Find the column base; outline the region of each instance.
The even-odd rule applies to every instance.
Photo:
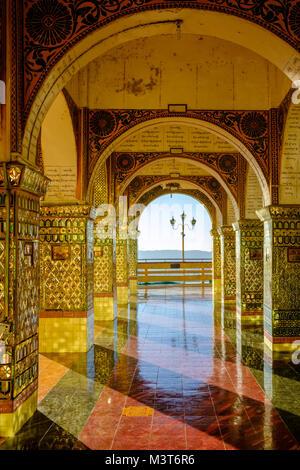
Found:
[[[48,353],[53,352],[57,353],[68,352],[87,352],[92,346],[94,342],[94,311],[92,309],[88,311],[77,311],[73,312],[69,311],[44,311],[40,312],[39,329],[39,349],[41,353]]]
[[[115,301],[113,293],[105,293],[101,294],[94,294],[94,320],[99,321],[110,321],[115,319],[116,315]]]
[[[127,306],[129,301],[129,288],[128,284],[120,284],[122,285],[117,285],[117,302],[118,306]]]
[[[20,404],[20,398],[22,401],[22,395],[16,399],[12,401],[4,403],[0,403],[0,436],[5,437],[11,437],[15,435],[22,427],[32,416],[35,412],[37,408],[38,398],[37,385],[37,381],[32,385],[28,388],[31,390],[33,385],[35,391],[27,398]],[[23,396],[27,395],[28,391],[26,390]]]
[[[130,294],[135,294],[133,295],[137,294],[138,285],[137,278],[134,278],[129,280],[129,284]]]

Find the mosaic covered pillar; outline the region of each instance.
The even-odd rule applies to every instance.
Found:
[[[128,240],[127,236],[118,232],[116,239],[116,275],[117,297],[117,301],[118,305],[127,305],[129,298],[129,275],[128,268]]]
[[[64,205],[42,206],[41,211],[40,240],[40,251],[41,267],[40,271],[41,283],[40,295],[41,299],[41,307],[39,328],[40,334],[40,352],[84,352],[89,350],[93,343],[94,325],[93,292],[93,222],[96,212],[87,205],[73,205]]]
[[[256,212],[264,224],[264,303],[263,307],[264,325],[265,356],[268,362],[273,365],[275,361],[287,360],[293,362],[296,350],[299,350],[300,333],[300,214],[300,206],[293,206],[284,205],[280,206],[269,206]]]
[[[236,298],[236,263],[235,240],[235,233],[233,227],[229,226],[222,226],[217,230],[220,236],[221,248],[221,297],[222,301],[230,301],[235,302]]]
[[[130,293],[132,294],[136,294],[137,292],[137,273],[138,251],[138,243],[137,239],[134,239],[130,238],[129,241],[129,281]]]
[[[102,229],[101,225],[95,222],[94,235],[94,320],[114,320],[117,311],[116,306],[115,273],[116,269],[115,264],[115,238]]]
[[[263,224],[260,220],[244,219],[233,224],[236,234],[236,298],[237,326],[244,327],[255,325],[262,325],[263,321],[263,228]]]
[[[40,197],[45,194],[48,183],[47,178],[23,165],[16,163],[0,164],[0,436],[13,436],[33,414],[37,406],[38,368],[38,327],[39,305],[39,237]]]
[[[212,263],[213,285],[213,298],[215,302],[221,299],[221,255],[220,236],[217,229],[212,229],[211,232],[213,244],[213,254]]]

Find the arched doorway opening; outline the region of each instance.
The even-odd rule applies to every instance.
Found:
[[[172,189],[176,191],[176,183],[171,183],[164,195],[156,196],[155,193],[140,217],[139,224],[138,251],[138,280],[139,286],[156,286],[177,285],[201,287],[204,294],[205,288],[211,288],[212,280],[211,270],[212,246],[210,231],[213,223],[213,216],[202,203],[194,197],[184,194],[172,193]]]

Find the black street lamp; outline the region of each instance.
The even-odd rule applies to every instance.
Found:
[[[184,262],[184,239],[186,234],[185,233],[185,227],[186,225],[189,226],[188,224],[185,224],[185,221],[186,215],[183,210],[183,212],[180,217],[182,221],[181,224],[182,233],[181,231],[182,240],[182,262]],[[178,229],[179,226],[180,228],[180,224],[179,224],[176,226],[175,227],[176,221],[173,215],[171,219],[170,218],[170,223],[171,225],[174,230]],[[191,223],[192,230],[194,228],[196,223],[196,219],[193,216],[193,218],[190,223]]]

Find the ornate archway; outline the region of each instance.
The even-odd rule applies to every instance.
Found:
[[[292,79],[296,78],[300,59],[299,50],[299,32],[297,24],[297,15],[299,15],[299,5],[294,1],[290,1],[274,10],[272,0],[261,6],[240,3],[235,6],[229,5],[227,0],[217,5],[210,0],[199,0],[189,4],[189,8],[184,4],[175,1],[162,3],[157,0],[135,3],[127,6],[120,0],[113,6],[106,4],[94,4],[94,8],[89,12],[80,8],[80,4],[71,12],[64,2],[59,2],[55,17],[51,16],[53,25],[63,14],[66,19],[66,29],[62,35],[48,32],[41,27],[44,17],[49,18],[49,8],[45,0],[36,2],[28,2],[25,13],[24,43],[25,47],[26,69],[24,74],[25,106],[24,115],[26,119],[22,153],[25,159],[31,161],[35,158],[35,149],[40,127],[46,113],[56,96],[75,73],[82,67],[94,58],[115,45],[128,41],[128,39],[165,33],[175,33],[179,24],[183,32],[211,35],[237,43],[254,51],[274,64]],[[41,24],[37,23],[35,27],[29,25],[32,14],[38,14]],[[190,8],[195,9],[190,16]],[[180,14],[176,8],[181,7]],[[287,18],[286,23],[281,19]]]
[[[128,189],[138,190],[142,188],[143,170],[151,168],[156,161],[166,165],[168,161],[174,159],[178,162],[185,164],[193,163],[196,168],[207,171],[213,176],[207,178],[195,175],[185,176],[178,176],[177,180],[185,180],[197,184],[205,184],[206,179],[208,178],[207,188],[215,193],[220,191],[221,186],[227,194],[233,205],[237,220],[241,215],[241,207],[243,192],[243,183],[242,162],[243,158],[237,154],[190,154],[186,153],[182,155],[154,154],[138,154],[136,158],[134,154],[126,154],[114,154],[114,163],[117,165],[114,168],[115,182],[117,189],[115,196],[121,195]],[[147,186],[153,181],[159,180],[163,181],[170,178],[169,174],[165,175],[161,174],[156,176],[148,177]],[[121,165],[124,160],[127,162],[127,166]],[[117,164],[120,159],[120,165]],[[134,158],[135,164],[133,162]]]
[[[217,135],[234,146],[245,159],[253,169],[261,185],[265,205],[270,204],[270,193],[267,180],[261,168],[252,154],[244,144],[234,136],[217,125],[206,121],[201,121],[195,118],[174,116],[176,117],[167,116],[162,118],[153,118],[149,121],[143,122],[133,127],[126,131],[110,143],[104,151],[98,155],[94,168],[89,179],[89,184],[87,194],[87,199],[91,202],[94,184],[94,183],[98,170],[106,159],[115,151],[122,142],[139,130],[166,123],[176,123],[177,125],[181,125],[197,127],[204,129]],[[210,171],[226,189],[226,184],[211,165]],[[235,204],[233,194],[228,194],[232,199],[233,204]],[[185,155],[189,155],[187,151]],[[177,158],[181,158],[178,154]]]

